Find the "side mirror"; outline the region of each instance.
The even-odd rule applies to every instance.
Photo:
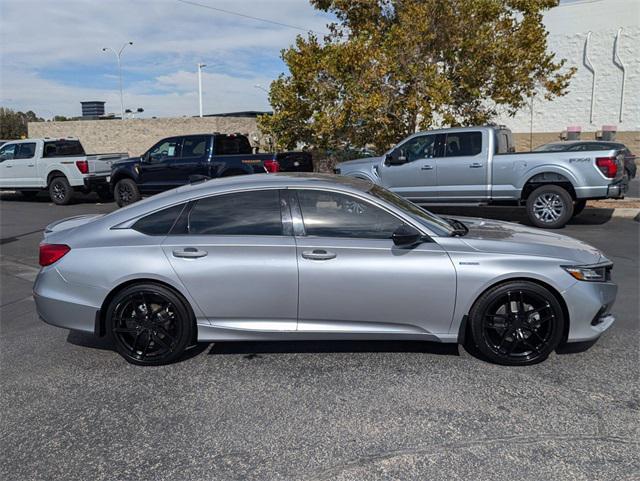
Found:
[[[407,159],[405,155],[404,150],[396,150],[388,154],[385,158],[385,163],[388,165],[401,165],[406,163]]]
[[[406,225],[402,225],[394,231],[391,238],[396,246],[401,247],[410,247],[415,245],[420,242],[421,238],[421,234],[417,230],[412,227]]]

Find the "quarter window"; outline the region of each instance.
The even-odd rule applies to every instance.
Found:
[[[302,214],[306,234],[310,236],[352,238],[390,239],[394,231],[405,223],[395,216],[373,205],[358,198],[338,193],[312,190],[299,190],[297,194]]]
[[[277,190],[260,190],[220,195],[198,200],[190,212],[186,228],[189,234],[196,235],[240,235],[263,236],[279,236],[283,234],[279,193]]]
[[[184,207],[184,203],[176,206],[170,207],[150,214],[138,220],[132,227],[135,230],[148,235],[167,235],[170,231]]]
[[[445,149],[445,156],[449,157],[474,156],[480,153],[482,149],[482,136],[481,132],[461,132],[457,133],[447,134]]]

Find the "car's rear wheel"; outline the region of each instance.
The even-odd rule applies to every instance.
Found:
[[[564,328],[564,317],[562,309],[558,301],[552,293],[544,287],[528,281],[515,281],[499,285],[485,292],[476,302],[470,312],[469,317],[473,342],[482,355],[492,362],[505,365],[528,365],[543,361],[560,343]]]
[[[126,178],[120,180],[115,184],[114,191],[114,197],[119,207],[123,207],[140,200],[141,196],[140,192],[135,182],[132,179]]]
[[[158,365],[170,363],[178,359],[193,340],[194,324],[191,312],[180,297],[170,289],[159,285],[146,283],[129,286],[117,294],[111,302],[106,313],[106,328],[115,345],[116,349],[128,362],[140,365]]]
[[[60,205],[65,205],[69,204],[72,200],[73,196],[73,190],[68,181],[65,177],[60,176],[52,179],[49,184],[49,194],[51,199],[55,204]]]
[[[536,188],[529,196],[526,203],[528,218],[535,226],[545,228],[559,228],[564,226],[571,218],[573,214],[573,200],[568,191],[559,185],[549,184]]]

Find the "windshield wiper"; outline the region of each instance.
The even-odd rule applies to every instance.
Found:
[[[452,236],[462,236],[466,235],[469,231],[468,227],[460,221],[452,218],[443,217],[451,226],[453,229]]]

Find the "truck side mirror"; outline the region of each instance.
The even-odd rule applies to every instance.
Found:
[[[390,165],[401,165],[406,163],[407,161],[404,150],[400,149],[401,150],[395,150],[385,156],[385,164]]]

